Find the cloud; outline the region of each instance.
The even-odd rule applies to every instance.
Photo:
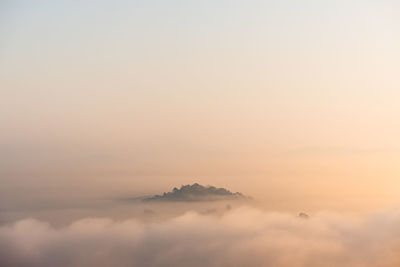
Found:
[[[231,210],[221,217],[202,215],[195,213],[189,213],[161,223],[141,223],[135,220],[115,221],[108,219],[85,219],[77,221],[64,228],[56,229],[44,222],[30,219],[17,222],[12,225],[0,227],[0,266],[21,267],[73,267],[94,266],[133,267],[137,266],[156,267],[209,266],[213,267],[238,266],[256,267],[269,266],[287,267],[318,266],[361,266],[365,267],[380,266],[400,266],[400,213],[388,213],[371,216],[363,219],[353,219],[342,216],[336,216],[323,214],[312,216],[307,220],[301,220],[295,216],[275,213],[267,213],[251,208],[240,208]]]

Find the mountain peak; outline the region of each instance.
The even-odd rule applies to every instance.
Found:
[[[199,201],[209,201],[226,200],[241,199],[248,198],[239,192],[234,193],[224,188],[218,188],[214,186],[204,186],[197,183],[193,183],[195,184],[182,185],[179,189],[175,187],[169,192],[165,192],[161,195],[156,195],[142,199],[145,201]]]

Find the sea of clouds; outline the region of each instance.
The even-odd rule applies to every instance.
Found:
[[[31,219],[24,220],[0,227],[0,267],[85,267],[94,266],[131,267],[184,267],[210,266],[215,267],[249,267],[276,266],[280,267],[313,266],[358,266],[362,267],[377,266],[400,266],[400,212],[388,212],[357,218],[342,215],[322,214],[313,215],[308,219],[302,219],[292,215],[276,213],[268,213],[252,208],[241,207],[228,212],[221,216],[211,216],[190,212],[169,220],[157,223],[145,223],[135,220],[115,221],[105,218],[93,218],[79,220],[65,227],[55,228],[44,222]]]

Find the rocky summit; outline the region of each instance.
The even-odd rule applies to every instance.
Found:
[[[239,192],[234,193],[224,188],[219,188],[212,186],[205,186],[195,183],[191,185],[182,185],[179,189],[175,187],[171,192],[165,192],[161,195],[156,195],[149,197],[144,198],[143,201],[209,201],[226,200],[241,199],[248,198]]]

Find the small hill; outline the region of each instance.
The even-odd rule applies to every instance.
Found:
[[[143,199],[143,201],[181,201],[185,202],[196,201],[209,201],[226,200],[243,199],[248,198],[239,192],[233,193],[228,190],[224,188],[217,188],[213,186],[203,186],[197,183],[192,184],[194,185],[182,185],[180,189],[175,187],[171,192],[165,192],[161,195],[156,195],[149,197]]]

